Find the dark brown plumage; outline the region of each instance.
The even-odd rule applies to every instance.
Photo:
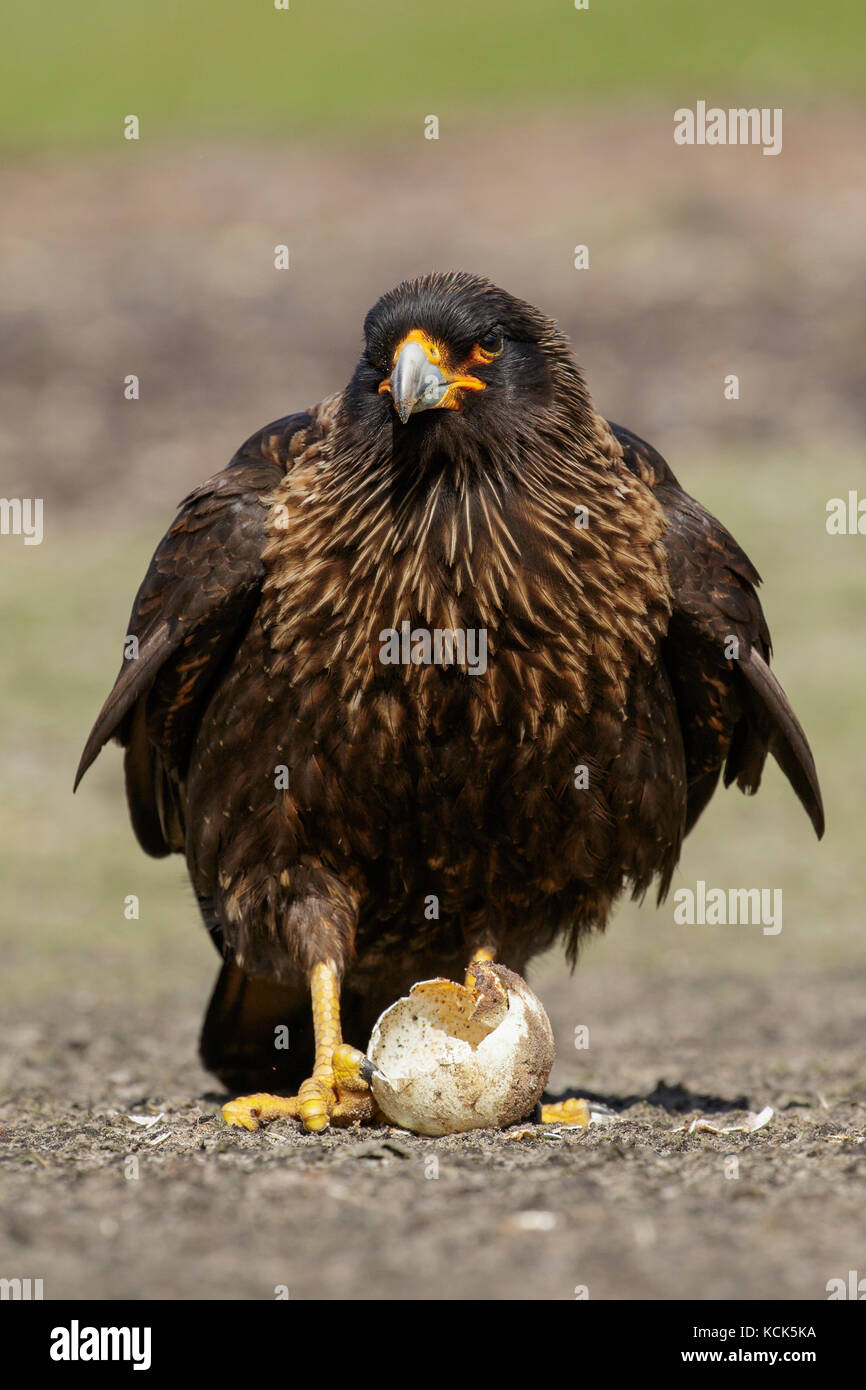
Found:
[[[79,778],[112,735],[124,745],[129,813],[148,854],[184,853],[208,930],[226,960],[202,1034],[204,1060],[232,1086],[295,1085],[313,1059],[306,984],[314,963],[333,958],[342,977],[345,1033],[362,1046],[377,1012],[420,977],[460,977],[471,950],[488,943],[502,962],[523,974],[530,957],[562,936],[573,956],[584,933],[602,926],[622,889],[666,891],[682,844],[720,779],[756,791],[768,751],[775,756],[821,835],[824,812],[806,738],[769,668],[770,637],[756,593],[758,573],[722,525],[681,489],[664,460],[645,442],[596,415],[566,339],[546,316],[475,276],[432,275],[390,291],[367,316],[364,353],[346,391],[254,434],[225,469],[192,493],[157,550],[135,602],[128,631],[139,636],[139,659],[125,662],[84,750]],[[382,664],[382,632],[411,628],[487,631],[487,669],[475,676],[459,666]],[[290,1053],[273,1053],[274,1023],[293,1029]],[[575,786],[577,766],[587,768],[587,787]],[[724,654],[734,636],[739,659]]]

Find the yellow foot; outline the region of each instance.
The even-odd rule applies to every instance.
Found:
[[[267,1093],[259,1093],[235,1099],[224,1105],[221,1111],[223,1120],[230,1126],[242,1127],[251,1131],[258,1129],[261,1124],[285,1116],[298,1117],[298,1097],[285,1098]]]
[[[312,1077],[303,1082],[296,1097],[281,1097],[265,1093],[241,1097],[222,1106],[222,1116],[227,1124],[255,1131],[263,1124],[278,1118],[299,1118],[308,1132],[321,1132],[332,1124],[343,1127],[356,1123],[369,1123],[375,1120],[379,1113],[366,1079],[370,1066],[364,1054],[346,1044],[340,1044],[332,1053],[330,1064],[316,1068]]]
[[[588,1127],[590,1120],[590,1114],[588,1102],[584,1099],[570,1098],[563,1101],[542,1105],[541,1123],[546,1124],[556,1124],[577,1127]]]

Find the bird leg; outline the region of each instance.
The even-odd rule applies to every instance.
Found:
[[[589,1102],[582,1098],[571,1097],[565,1100],[541,1105],[540,1123],[545,1124],[555,1124],[573,1127],[588,1127],[590,1120]],[[465,982],[466,988],[474,988],[476,979],[473,969],[473,964],[491,962],[495,960],[495,951],[487,946],[480,946],[473,952],[466,973]]]
[[[262,1093],[238,1098],[222,1107],[222,1115],[227,1124],[254,1130],[262,1123],[283,1117],[298,1118],[308,1132],[321,1132],[331,1125],[347,1126],[357,1122],[371,1122],[378,1111],[368,1085],[369,1064],[363,1053],[342,1042],[339,1001],[340,990],[338,973],[332,961],[318,963],[311,969],[310,984],[315,1044],[313,1075],[303,1082],[296,1097],[283,1097]]]

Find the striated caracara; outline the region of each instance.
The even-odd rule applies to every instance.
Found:
[[[582,936],[602,927],[622,890],[666,892],[683,842],[720,780],[756,791],[768,751],[782,767],[820,836],[824,812],[806,737],[769,666],[770,636],[755,590],[760,576],[724,527],[680,487],[664,459],[649,445],[596,413],[566,338],[546,315],[474,274],[431,274],[387,292],[367,315],[363,353],[345,391],[259,430],[224,469],[190,494],[154,555],[129,619],[138,655],[125,661],[83,752],[79,779],[112,735],[124,746],[127,799],[136,836],[148,854],[183,853],[206,925],[224,961],[201,1035],[203,1061],[232,1089],[299,1092],[291,1100],[260,1093],[225,1108],[228,1120],[250,1127],[280,1114],[297,1115],[310,1131],[367,1116],[371,1107],[357,1053],[343,1043],[343,1030],[362,1045],[378,1013],[419,978],[461,976],[469,960],[494,959],[523,974],[531,957],[562,938],[573,960]],[[289,1049],[274,1048],[278,1025],[289,1026]]]

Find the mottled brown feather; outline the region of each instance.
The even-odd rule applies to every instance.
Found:
[[[360,1026],[417,978],[458,974],[474,942],[495,939],[500,959],[516,970],[560,936],[574,957],[583,934],[602,926],[624,888],[641,895],[655,879],[665,894],[685,835],[724,776],[753,791],[768,750],[775,755],[820,832],[823,824],[817,780],[805,737],[769,667],[770,636],[755,591],[759,575],[726,530],[681,489],[663,458],[636,436],[596,415],[566,340],[546,317],[472,276],[426,277],[386,296],[368,319],[365,354],[347,391],[253,435],[228,467],[190,495],[156,553],[135,602],[128,630],[140,638],[139,660],[125,662],[82,755],[79,778],[112,735],[125,746],[128,797],[135,830],[148,853],[184,852],[206,923],[226,961],[205,1030],[207,1063],[232,1080],[286,1000],[302,1001],[305,975],[316,960],[333,959],[343,974],[347,1009]],[[511,316],[513,372],[489,370],[486,390],[453,417],[398,425],[376,387],[396,333],[420,316],[455,345],[492,309]],[[488,669],[476,677],[455,666],[382,664],[381,633],[406,621],[414,628],[487,631]],[[725,658],[724,642],[733,633],[741,643],[740,662]],[[589,527],[575,525],[575,507],[588,509]],[[588,787],[575,785],[577,767],[588,769]]]

